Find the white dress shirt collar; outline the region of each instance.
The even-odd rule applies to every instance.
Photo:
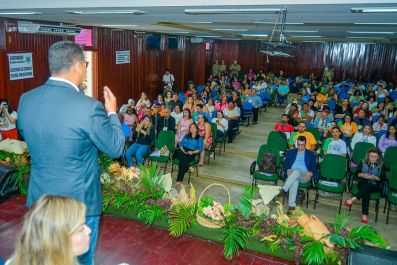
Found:
[[[63,78],[55,77],[51,77],[48,79],[56,81],[65,82],[69,84],[75,88],[77,92],[80,92],[79,88],[74,84],[68,80],[67,80]]]

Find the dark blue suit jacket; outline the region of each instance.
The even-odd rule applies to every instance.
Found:
[[[319,178],[316,160],[314,152],[311,151],[307,149],[305,149],[305,164],[308,171],[313,173],[312,179],[316,182]],[[297,156],[298,151],[297,147],[293,149],[289,149],[286,154],[286,158],[284,162],[284,170],[285,176],[287,176],[287,172],[292,166],[295,161]]]
[[[96,100],[78,92],[75,88],[68,83],[49,79],[44,85],[23,94],[20,100],[18,112],[18,125],[21,135],[25,138],[31,157],[31,170],[27,202],[28,207],[44,194],[62,195],[72,197],[86,204],[87,208],[87,216],[93,216],[100,215],[102,208],[102,201],[99,176],[98,150],[102,151],[111,157],[116,158],[121,156],[125,143],[125,139],[117,115],[108,115],[102,104]]]

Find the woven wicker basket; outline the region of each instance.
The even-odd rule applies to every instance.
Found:
[[[196,216],[197,222],[201,225],[205,227],[212,228],[220,228],[224,226],[226,224],[222,221],[213,221],[206,218],[200,216],[198,212],[197,212]],[[210,187],[215,186],[220,186],[224,188],[227,192],[228,196],[228,204],[230,204],[231,200],[230,193],[228,189],[222,184],[215,183],[211,184],[204,189],[200,195],[198,201],[200,204],[201,198],[203,195]]]

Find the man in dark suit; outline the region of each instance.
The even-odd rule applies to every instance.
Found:
[[[292,149],[288,150],[286,154],[286,158],[284,162],[284,173],[288,176],[285,182],[281,191],[281,196],[289,192],[289,196],[288,205],[289,207],[288,214],[292,212],[295,208],[296,204],[296,200],[299,184],[300,182],[305,183],[309,181],[313,178],[316,180],[318,178],[317,171],[317,166],[314,152],[311,151],[305,148],[306,144],[306,138],[303,136],[299,136],[297,139],[297,148]]]
[[[108,87],[104,86],[105,109],[102,103],[79,92],[79,87],[86,78],[86,63],[83,50],[79,45],[69,41],[60,41],[52,45],[49,50],[49,68],[51,76],[45,84],[22,95],[18,111],[19,116],[18,124],[21,135],[25,138],[31,157],[31,170],[27,202],[28,207],[44,194],[61,195],[71,197],[86,204],[86,223],[91,229],[90,249],[87,253],[79,257],[81,264],[94,264],[94,254],[98,231],[98,225],[102,207],[102,201],[99,176],[98,150],[114,158],[121,157],[125,142],[125,138],[116,114],[117,104],[115,97]]]

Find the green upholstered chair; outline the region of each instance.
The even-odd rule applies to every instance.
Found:
[[[343,156],[331,154],[328,154],[324,156],[323,160],[320,165],[320,180],[316,186],[316,194],[314,204],[314,209],[315,209],[319,196],[319,191],[327,192],[330,193],[339,194],[340,198],[339,212],[340,214],[343,197],[343,193],[345,189],[345,185],[344,181],[346,177],[347,169],[347,159]]]
[[[175,133],[171,131],[160,131],[156,143],[156,149],[159,150],[165,146],[166,146],[169,151],[169,155],[165,156],[163,155],[157,156],[149,155],[149,158],[150,162],[165,163],[164,173],[165,175],[168,163],[169,162],[170,162],[175,149]]]

